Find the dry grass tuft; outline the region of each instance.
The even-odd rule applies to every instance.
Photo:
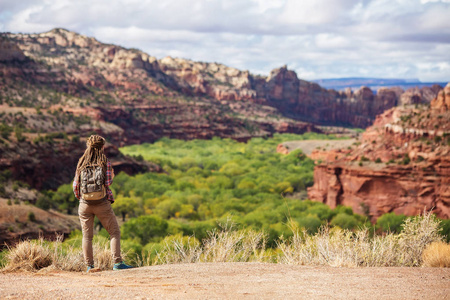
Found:
[[[305,231],[294,230],[294,234],[291,240],[283,240],[278,244],[278,248],[281,252],[278,257],[278,262],[289,264],[341,266],[351,267],[360,266],[366,267],[401,266],[420,266],[422,262],[422,253],[426,246],[443,238],[439,234],[439,221],[430,213],[426,213],[422,216],[407,220],[403,226],[403,231],[399,235],[391,234],[371,237],[368,229],[361,229],[354,232],[335,228],[330,230],[328,227],[324,227],[314,236],[307,235]]]
[[[85,271],[86,267],[83,256],[82,250],[78,247],[66,243],[62,243],[63,237],[59,236],[56,241],[52,243],[41,239],[38,240],[24,241],[9,249],[6,257],[7,263],[5,267],[1,270],[6,272],[22,270],[34,272],[48,270],[81,271]],[[98,239],[93,245],[95,266],[101,270],[111,270],[114,264],[111,253],[108,239]],[[122,253],[123,257],[126,257],[126,254]]]
[[[202,253],[199,257],[200,262],[237,262],[260,261],[264,256],[264,251],[266,244],[266,237],[264,233],[251,230],[245,230],[233,231],[233,225],[224,224],[219,232],[215,230],[209,233],[209,237],[203,241]]]
[[[135,263],[140,266],[145,265],[183,263],[212,262],[275,262],[288,264],[341,266],[350,267],[419,266],[450,266],[450,245],[443,243],[439,230],[439,221],[430,213],[426,213],[422,216],[406,220],[401,234],[371,235],[370,230],[365,228],[354,231],[324,227],[315,235],[309,235],[304,231],[293,228],[293,238],[280,240],[277,249],[266,249],[266,233],[249,230],[235,230],[229,221],[219,230],[211,231],[201,243],[193,237],[179,236],[168,237],[161,243],[148,248],[142,253],[142,257],[137,257]],[[10,249],[7,255],[8,265],[2,270],[11,271],[22,269],[34,271],[48,267],[59,270],[74,271],[83,271],[85,267],[81,249],[81,235],[66,243],[62,243],[62,238],[54,243],[45,242],[41,239],[36,241],[25,241]],[[101,270],[111,269],[113,265],[109,240],[103,237],[98,237],[94,240],[95,266]]]
[[[31,241],[26,241],[19,243],[15,248],[10,248],[7,257],[8,262],[3,271],[16,271],[20,270],[31,271],[35,271],[50,266],[52,263],[52,252],[48,242],[46,242],[42,239]]]
[[[157,254],[156,259],[143,258],[145,265],[158,264],[185,263],[208,262],[236,262],[263,261],[265,257],[266,237],[264,233],[251,230],[234,230],[233,224],[227,223],[219,230],[214,230],[209,233],[207,238],[203,240],[201,245],[194,237],[184,237],[180,236],[173,240],[165,241],[163,247]]]
[[[93,246],[93,250],[95,255],[94,258],[94,265],[101,270],[110,270],[113,268],[114,262],[111,253],[110,246],[99,243],[95,243]]]
[[[72,271],[82,271],[86,268],[84,262],[83,254],[80,250],[71,246],[67,246],[62,244],[63,237],[59,236],[57,240],[54,244],[53,255],[53,261],[52,268],[59,270]]]
[[[435,242],[427,246],[423,252],[422,257],[423,261],[423,265],[427,267],[450,267],[450,244],[441,241],[439,242]]]

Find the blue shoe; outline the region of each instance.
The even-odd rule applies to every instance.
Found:
[[[91,265],[87,267],[87,271],[85,272],[90,272],[93,268],[94,270],[94,265]]]
[[[118,270],[129,269],[133,268],[133,267],[126,264],[122,261],[122,262],[114,264],[113,270]]]

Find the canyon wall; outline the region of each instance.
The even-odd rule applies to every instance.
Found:
[[[393,108],[378,116],[373,126],[367,129],[359,146],[335,160],[317,165],[314,172],[314,186],[308,189],[308,195],[310,199],[322,202],[334,207],[339,204],[350,206],[358,213],[369,215],[373,221],[384,213],[393,212],[398,214],[413,215],[419,214],[425,210],[433,210],[437,216],[446,219],[450,218],[450,112],[445,104],[450,94],[450,84],[431,102],[431,106],[409,106]]]

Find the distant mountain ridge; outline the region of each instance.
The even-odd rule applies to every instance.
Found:
[[[355,89],[359,89],[363,86],[368,87],[376,91],[381,88],[399,87],[405,90],[411,88],[416,88],[430,87],[436,85],[445,86],[447,82],[422,82],[418,79],[403,79],[381,78],[352,77],[351,77],[347,77],[343,78],[331,78],[310,80],[328,89],[340,90],[344,90],[347,88]]]

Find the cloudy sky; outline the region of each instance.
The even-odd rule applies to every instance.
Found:
[[[295,70],[300,78],[307,79],[346,77],[415,78],[423,81],[450,82],[450,0],[131,0],[0,0],[0,31],[31,33],[44,32],[56,27],[60,27],[96,38],[101,41],[139,49],[159,58],[167,56],[187,58],[198,61],[217,62],[266,76],[272,69],[286,64],[291,69]]]

